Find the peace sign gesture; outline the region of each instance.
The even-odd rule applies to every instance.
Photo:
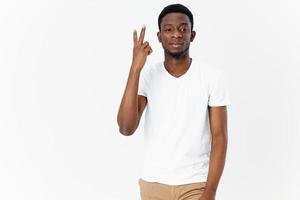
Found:
[[[143,26],[138,39],[137,35],[137,31],[135,30],[134,29],[133,38],[134,44],[133,53],[133,57],[132,66],[137,69],[142,69],[146,61],[147,56],[151,54],[152,53],[152,49],[148,41],[144,42],[145,32],[146,28],[147,27]]]

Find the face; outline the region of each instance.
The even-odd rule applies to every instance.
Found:
[[[194,40],[196,33],[195,31],[191,31],[191,23],[187,15],[180,13],[169,13],[163,17],[161,24],[161,30],[157,34],[159,42],[162,43],[165,53],[173,57],[178,57],[176,58],[183,56],[187,53],[189,49],[190,43]]]

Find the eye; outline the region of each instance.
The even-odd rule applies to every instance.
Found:
[[[166,32],[170,32],[171,30],[171,28],[169,28],[165,29]]]
[[[180,28],[181,33],[182,32],[185,32],[187,29],[184,27]]]

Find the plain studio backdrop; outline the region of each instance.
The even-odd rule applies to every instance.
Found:
[[[87,0],[82,1],[66,0],[38,0],[20,1],[13,0],[0,2],[0,200],[63,200],[67,199],[80,200],[140,200],[139,193],[138,180],[141,170],[144,116],[134,135],[127,137],[118,133],[117,114],[127,79],[132,58],[133,30],[137,29],[139,33],[143,24],[147,26],[145,40],[149,41],[153,49],[152,55],[148,57],[147,65],[163,60],[163,50],[155,35],[158,30],[157,18],[163,7],[175,1],[105,1]],[[231,104],[228,108],[228,123],[229,137],[226,163],[217,193],[217,200],[266,200],[300,200],[299,145],[299,110],[300,50],[299,3],[295,1],[272,1],[262,0],[242,1],[236,0],[220,1],[178,1],[191,9],[194,15],[196,37],[190,48],[191,57],[200,58],[218,67],[225,73],[229,86]]]

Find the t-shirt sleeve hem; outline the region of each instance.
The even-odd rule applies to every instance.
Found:
[[[142,92],[138,92],[138,95],[146,97],[148,96],[146,94]]]
[[[228,106],[230,105],[230,102],[223,102],[219,103],[209,103],[208,106],[211,107],[215,107]]]

